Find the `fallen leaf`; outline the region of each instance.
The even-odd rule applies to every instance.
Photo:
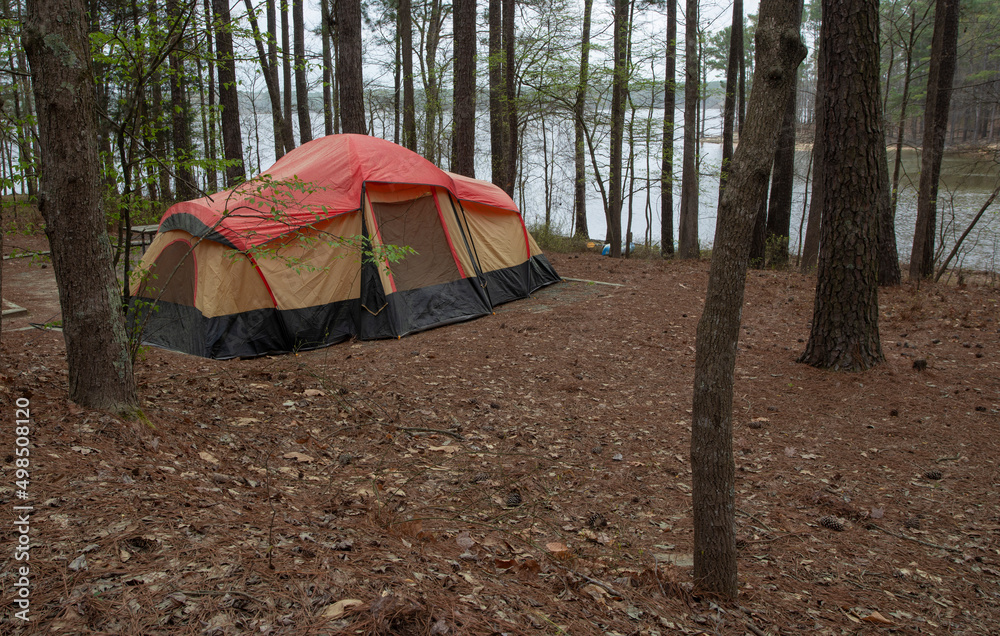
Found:
[[[861,618],[862,621],[867,622],[881,624],[885,625],[889,625],[894,624],[878,612],[874,610],[871,614],[865,617]]]
[[[502,559],[496,558],[494,561],[495,566],[499,569],[507,569],[517,565],[516,559]]]
[[[261,421],[259,419],[250,417],[238,417],[233,420],[230,424],[234,426],[242,427],[249,426],[255,423],[259,423]]]
[[[219,460],[212,453],[205,451],[199,451],[199,457],[203,460],[212,464],[219,464]]]
[[[448,453],[454,453],[458,451],[460,447],[453,445],[449,445],[445,446],[429,446],[428,450],[432,451],[436,451]]]
[[[308,455],[302,453],[296,452],[288,452],[283,455],[284,458],[298,460],[296,461],[307,463],[314,461],[314,458]]]
[[[314,389],[306,389],[303,394],[308,397],[316,397],[323,396],[326,394],[322,390]]]
[[[326,607],[321,614],[321,617],[330,620],[338,619],[345,615],[346,611],[351,608],[363,604],[363,601],[356,599],[342,599]]]

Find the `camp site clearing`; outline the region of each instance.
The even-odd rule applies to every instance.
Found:
[[[19,328],[44,321],[26,288],[52,273],[37,259],[4,262],[4,296],[35,314],[4,320],[2,396],[9,414],[17,396],[30,396],[33,421],[32,620],[23,633],[210,634],[983,634],[1000,632],[1000,347],[998,289],[987,280],[880,290],[880,325],[886,364],[863,374],[828,373],[798,364],[812,312],[815,278],[791,272],[750,272],[737,362],[734,412],[740,590],[738,607],[692,596],[691,476],[688,451],[695,340],[708,274],[708,262],[617,261],[592,254],[546,254],[561,277],[620,284],[554,283],[482,317],[389,339],[349,340],[316,350],[222,361],[146,348],[137,369],[142,405],[155,430],[68,403],[62,336],[59,332]],[[2,577],[15,572],[12,549],[0,556]],[[11,482],[0,493],[13,506]]]

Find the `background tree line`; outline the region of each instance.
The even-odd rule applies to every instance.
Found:
[[[532,219],[552,231],[589,237],[586,206],[599,199],[613,251],[623,243],[661,244],[663,253],[697,254],[698,195],[718,186],[719,168],[705,164],[697,141],[722,135],[718,118],[733,83],[736,140],[752,76],[756,16],[741,9],[688,2],[678,10],[676,0],[630,0],[624,4],[565,0],[499,0],[451,3],[444,0],[188,1],[90,0],[87,4],[98,97],[100,150],[109,215],[124,222],[138,213],[224,187],[267,168],[272,160],[318,135],[352,131],[393,139],[446,167],[496,182],[510,193]],[[922,146],[934,9],[932,0],[886,0],[880,3],[882,106],[897,164],[907,149]],[[1000,138],[999,20],[987,1],[962,2],[962,23],[945,143],[986,146]],[[0,183],[4,193],[33,194],[36,189],[38,147],[35,113],[24,52],[19,45],[24,0],[3,0],[4,73],[0,74]],[[803,6],[802,29],[810,53],[802,65],[786,134],[785,167],[776,164],[771,198],[755,228],[754,259],[763,263],[767,243],[777,241],[776,261],[785,258],[791,213],[789,191],[795,142],[810,143],[814,132],[820,1]],[[683,139],[689,150],[675,161],[672,145]],[[807,265],[814,265],[815,242],[805,248]],[[728,20],[743,32],[735,43],[732,26],[717,27]],[[908,176],[892,169],[894,187]],[[642,235],[632,236],[633,226],[646,228]],[[735,74],[727,74],[733,55]]]

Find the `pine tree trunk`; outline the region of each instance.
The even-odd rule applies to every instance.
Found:
[[[312,129],[310,113],[304,38],[305,34],[303,7],[303,0],[293,0],[293,6],[294,55],[296,94],[296,104],[299,123],[299,129],[300,145],[312,140]]]
[[[452,145],[451,171],[456,173],[475,178],[475,123],[476,57],[476,0],[465,0],[454,3],[453,11],[455,52],[454,71],[453,115],[454,125]]]
[[[814,133],[812,154],[813,188],[810,200],[807,224],[799,270],[806,274],[816,268],[820,247],[820,239],[823,211],[825,172],[824,158],[825,116],[821,104],[825,102],[825,87],[821,81],[817,81],[814,114]],[[823,68],[825,64],[825,51],[819,46],[817,68]]]
[[[70,399],[83,406],[133,415],[138,406],[132,363],[128,353],[126,331],[101,203],[96,114],[90,44],[87,32],[86,9],[83,0],[28,0],[22,38],[30,64],[38,115],[38,132],[42,167],[39,207],[45,222],[60,299],[67,356]]]
[[[215,52],[211,27],[206,27],[206,46],[208,85],[207,89],[208,101],[207,113],[203,106],[202,113],[204,136],[204,151],[207,162],[206,171],[206,191],[213,194],[218,188],[218,174],[216,166],[217,157],[216,140],[216,101],[215,66],[214,62]],[[213,17],[210,0],[203,0],[203,7],[206,25],[212,25]],[[199,81],[203,84],[199,64]]]
[[[681,201],[679,233],[679,258],[690,259],[699,257],[698,234],[698,180],[696,160],[698,140],[699,64],[698,55],[698,0],[687,0],[685,16],[686,29],[685,36],[685,81],[684,134]]]
[[[884,360],[878,332],[878,232],[881,202],[889,203],[884,191],[888,184],[885,166],[885,140],[879,94],[879,16],[877,0],[824,0],[820,44],[824,62],[819,71],[822,99],[817,108],[823,119],[822,155],[823,171],[816,174],[816,182],[822,181],[822,217],[815,306],[810,337],[800,361],[817,367],[847,371],[866,370]]]
[[[773,165],[770,195],[767,207],[765,250],[765,258],[770,257],[771,261],[765,264],[775,267],[784,267],[787,263],[789,254],[788,245],[790,235],[791,209],[793,195],[796,127],[796,109],[797,83],[791,88],[787,97]],[[771,254],[767,254],[766,246],[769,242],[773,246]],[[801,23],[801,0],[798,18]]]
[[[736,598],[738,589],[735,522],[736,494],[732,417],[734,373],[749,253],[749,236],[760,201],[765,198],[768,168],[773,160],[777,134],[784,110],[784,98],[795,81],[795,70],[806,54],[798,33],[798,23],[792,19],[795,0],[762,0],[756,35],[757,62],[743,137],[734,155],[719,213],[704,311],[698,323],[691,446],[692,496],[694,519],[694,577],[696,589],[727,601]]]
[[[627,44],[629,31],[628,14],[630,0],[615,0],[614,9],[614,65],[612,85],[610,168],[609,183],[608,239],[610,244],[610,257],[615,258],[621,257],[622,167],[622,153],[627,83]]]
[[[739,60],[743,54],[742,38],[743,10],[743,0],[734,0],[728,57],[723,114],[722,147],[722,162],[719,192],[719,201],[721,202],[733,153],[734,122],[736,113],[738,82]]]
[[[440,107],[439,89],[438,85],[437,52],[440,35],[441,19],[441,0],[430,0],[430,14],[427,23],[425,35],[426,55],[425,61],[426,67],[424,145],[423,156],[433,163],[437,163],[437,119]]]
[[[674,255],[673,210],[673,173],[675,113],[676,107],[676,50],[677,0],[667,0],[667,31],[666,74],[664,90],[664,115],[661,178],[661,255],[665,257]]]
[[[181,50],[186,48],[181,40],[169,55],[169,64],[170,72],[169,83],[171,99],[171,124],[173,148],[173,170],[175,178],[175,190],[178,200],[186,200],[194,198],[197,191],[191,165],[193,158],[189,118],[189,106],[187,97],[185,67]],[[166,4],[168,19],[171,23],[179,23],[182,19],[176,0],[168,0]],[[177,27],[179,32],[183,32],[184,27]]]
[[[517,179],[517,161],[519,154],[517,101],[517,94],[515,86],[515,73],[516,69],[515,58],[515,0],[502,0],[502,23],[504,59],[504,77],[506,101],[504,105],[508,130],[506,140],[508,146],[505,150],[507,174],[506,181],[508,185],[507,192],[513,199],[514,191],[514,185]]]
[[[362,18],[360,0],[338,0],[336,7],[339,32],[339,56],[337,68],[342,129],[343,133],[367,134],[365,118],[363,85],[361,27]]]
[[[293,138],[291,147],[286,146],[285,152],[288,152],[295,147],[292,114],[293,107],[292,92],[292,63],[291,30],[289,15],[289,0],[281,0],[281,32],[282,78],[282,89],[283,117],[286,130],[286,138]]]
[[[574,198],[575,224],[575,236],[583,238],[589,238],[589,229],[587,217],[586,194],[587,193],[585,124],[584,117],[589,76],[590,39],[591,35],[591,19],[593,0],[584,0],[583,32],[582,33],[580,71],[578,80],[576,98],[574,105],[575,163]]]
[[[937,196],[946,133],[948,125],[952,85],[956,66],[958,30],[959,0],[937,0],[925,106],[925,127],[923,139],[916,224],[909,270],[911,281],[929,277],[933,274],[934,245],[935,241]]]
[[[489,24],[489,45],[488,62],[490,102],[491,176],[492,182],[510,194],[513,192],[513,183],[508,183],[507,153],[509,148],[509,127],[505,116],[507,99],[504,77],[504,61],[501,0],[489,0],[488,18]]]
[[[413,50],[411,0],[399,0],[403,85],[403,146],[413,151],[417,150],[416,120],[412,54]]]
[[[321,6],[321,27],[323,72],[322,71],[323,93],[324,132],[327,136],[334,134],[332,98],[332,89],[333,61],[332,61],[330,0],[320,0]]]
[[[226,186],[232,187],[246,179],[243,157],[242,135],[239,116],[238,93],[234,63],[232,28],[230,17],[229,0],[213,0],[213,6],[216,16],[216,37],[218,56],[217,64],[220,90],[221,121],[224,155],[227,161],[226,172]]]

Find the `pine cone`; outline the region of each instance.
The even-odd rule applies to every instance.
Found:
[[[919,517],[908,517],[904,522],[904,527],[911,529],[916,530],[920,529],[921,523]]]
[[[923,477],[929,480],[939,480],[943,478],[943,472],[937,469],[931,469],[924,472]]]
[[[523,500],[519,490],[513,488],[507,496],[505,504],[509,507],[516,507],[522,504]]]
[[[485,472],[479,472],[472,478],[471,483],[481,483],[487,481],[489,478],[489,474]]]
[[[587,525],[592,528],[599,528],[606,527],[608,523],[604,516],[600,512],[595,512],[590,515],[587,521]]]
[[[835,516],[828,515],[823,517],[819,521],[820,525],[829,529],[840,532],[846,529],[846,524],[844,520]]]

